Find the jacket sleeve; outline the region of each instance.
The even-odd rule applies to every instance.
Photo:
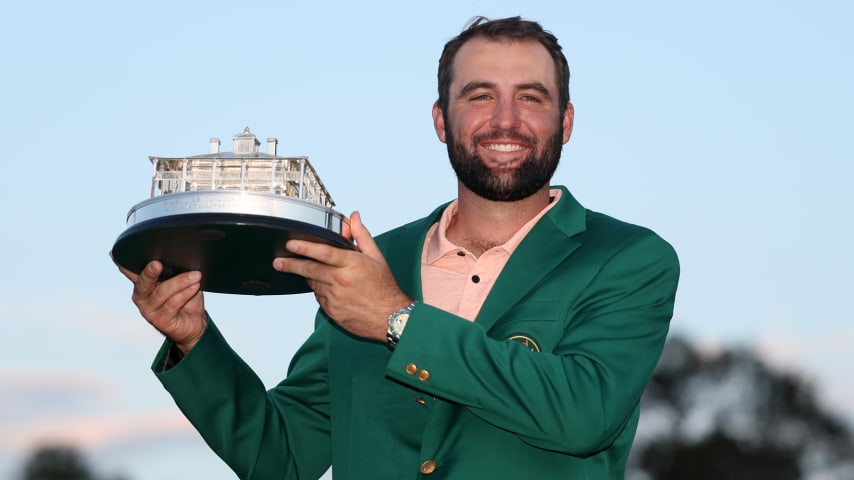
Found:
[[[593,270],[588,284],[575,299],[561,283],[569,266],[550,278],[547,290],[555,297],[567,290],[567,303],[555,314],[557,337],[548,351],[536,352],[491,336],[482,326],[427,305],[417,306],[388,365],[387,374],[397,380],[443,399],[460,404],[485,421],[515,434],[534,446],[578,456],[590,455],[609,447],[621,433],[637,409],[641,395],[659,358],[671,319],[679,270],[676,254],[667,242],[651,234],[634,238],[610,252]]]
[[[326,337],[323,326],[317,330],[295,355],[286,380],[268,392],[259,378],[228,345],[213,322],[209,321],[207,329],[195,347],[173,367],[164,372],[160,371],[169,345],[164,345],[154,362],[153,370],[183,412],[209,445],[233,470],[242,479],[295,478],[319,478],[328,468],[331,462],[328,386],[326,382]]]

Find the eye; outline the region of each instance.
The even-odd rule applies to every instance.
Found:
[[[480,102],[481,101],[486,101],[490,99],[490,95],[483,93],[485,94],[480,94],[474,95],[469,99],[472,101]]]
[[[522,95],[520,98],[521,101],[529,103],[541,103],[542,101],[538,96],[532,95]]]

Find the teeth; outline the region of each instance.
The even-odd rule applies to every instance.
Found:
[[[493,150],[503,152],[510,152],[523,150],[523,146],[516,144],[490,144],[486,145],[486,149]]]

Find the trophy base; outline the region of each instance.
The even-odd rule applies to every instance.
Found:
[[[217,212],[219,213],[195,213],[161,216],[133,224],[118,237],[112,249],[113,258],[118,264],[135,273],[139,273],[151,260],[158,260],[165,266],[161,281],[184,272],[197,270],[202,273],[202,290],[209,292],[248,295],[274,295],[310,292],[304,277],[275,271],[272,266],[273,258],[295,256],[285,249],[285,243],[292,238],[352,249],[354,245],[335,231],[309,223],[285,218],[250,214]]]

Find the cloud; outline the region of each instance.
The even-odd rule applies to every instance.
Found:
[[[0,371],[0,421],[5,425],[26,423],[38,418],[71,415],[91,410],[102,409],[116,399],[121,393],[114,383],[101,376],[88,372],[68,369],[40,370],[18,370],[12,371]]]
[[[17,297],[0,303],[0,318],[7,319],[10,330],[24,327],[43,327],[42,334],[86,335],[111,341],[140,346],[150,346],[160,334],[144,321],[129,299],[129,293],[119,298],[96,298],[84,291],[76,291],[72,288],[51,292],[47,296],[42,292],[30,297]],[[50,298],[50,302],[43,299]]]
[[[107,377],[91,372],[72,369],[58,369],[46,370],[31,369],[0,372],[0,450],[19,454],[45,443],[66,443],[89,449],[165,436],[185,435],[194,431],[175,406],[170,405],[156,410],[134,407],[127,402],[133,400],[119,383]]]
[[[189,422],[174,408],[129,413],[117,412],[62,418],[45,418],[22,424],[5,427],[0,435],[0,448],[22,454],[44,444],[71,444],[87,450],[105,448],[119,444],[130,444],[147,441],[155,441],[160,438],[172,438],[193,435],[197,435]]]

